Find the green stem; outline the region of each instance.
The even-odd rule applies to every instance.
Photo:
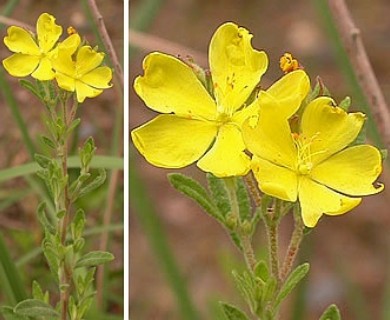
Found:
[[[281,278],[283,282],[291,271],[293,265],[299,250],[300,244],[303,238],[304,234],[304,225],[301,217],[299,207],[294,205],[294,216],[295,226],[285,258],[281,272]]]
[[[275,198],[274,206],[267,211],[269,212],[263,213],[263,217],[265,224],[267,232],[268,241],[269,249],[269,253],[271,272],[277,281],[279,288],[280,282],[279,257],[278,232],[279,219],[278,218],[280,215],[280,201]]]
[[[67,162],[68,154],[68,141],[69,135],[67,131],[75,116],[78,104],[77,100],[74,98],[70,113],[68,116],[67,104],[65,100],[62,105],[63,111],[62,109],[63,122],[65,127],[64,136],[59,139],[59,153],[56,155],[61,159],[63,173],[61,177],[66,178],[68,174],[68,166]],[[70,293],[70,284],[72,277],[73,270],[69,270],[65,257],[61,264],[61,269],[60,290],[61,320],[67,320],[68,309]],[[68,181],[65,184],[62,197],[61,209],[65,212],[60,221],[60,237],[62,246],[66,247],[66,241],[68,226],[70,220],[71,202],[69,198]]]
[[[241,238],[241,242],[243,250],[245,262],[246,262],[248,269],[254,272],[257,262],[255,256],[251,241],[251,237],[247,235],[243,235]]]

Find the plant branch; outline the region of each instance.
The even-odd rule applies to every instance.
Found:
[[[328,0],[329,7],[347,53],[352,64],[356,75],[362,90],[371,108],[373,115],[373,117],[378,127],[386,147],[390,149],[390,113],[383,95],[367,55],[361,36],[360,30],[356,27],[344,0]]]
[[[124,84],[124,80],[122,67],[119,61],[118,57],[114,48],[111,40],[106,28],[103,17],[100,12],[95,1],[96,0],[88,0],[88,4],[91,10],[98,28],[105,46],[111,58],[115,72],[114,76],[117,78],[123,93]]]
[[[283,266],[280,274],[283,282],[291,271],[293,265],[299,249],[300,244],[303,238],[304,225],[302,220],[298,206],[294,206],[294,218],[295,224],[294,229],[284,261]]]

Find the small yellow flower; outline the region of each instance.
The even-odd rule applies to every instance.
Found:
[[[204,171],[213,173],[215,176],[222,177],[246,174],[250,168],[250,159],[246,153],[241,130],[242,125],[247,117],[257,113],[259,108],[276,108],[286,116],[291,116],[290,110],[300,104],[310,87],[307,75],[302,71],[291,73],[277,82],[268,91],[262,91],[257,99],[247,106],[246,102],[267,69],[268,59],[264,52],[253,49],[251,43],[252,35],[244,28],[232,23],[225,23],[217,29],[212,38],[209,49],[209,61],[214,92],[211,96],[188,65],[173,57],[162,53],[150,53],[143,62],[145,74],[137,78],[134,83],[135,90],[148,107],[163,114],[131,132],[131,136],[135,146],[146,159],[154,165],[167,168],[180,168],[197,161],[197,166]]]
[[[361,202],[361,196],[378,193],[385,187],[381,184],[373,185],[382,170],[382,162],[380,152],[375,148],[369,145],[350,145],[357,137],[363,125],[365,117],[362,113],[347,113],[339,107],[334,107],[332,99],[327,97],[321,97],[314,100],[305,108],[298,133],[292,133],[288,121],[280,117],[274,112],[261,112],[257,124],[248,122],[244,128],[244,138],[249,151],[253,152],[252,168],[261,190],[265,193],[280,199],[294,202],[299,200],[304,224],[309,227],[315,227],[322,214],[333,215],[339,215],[351,210]]]
[[[280,66],[281,70],[285,73],[287,73],[300,69],[300,67],[299,62],[295,59],[293,59],[292,55],[289,53],[285,53],[280,59]]]
[[[74,50],[65,47],[59,47],[57,55],[53,60],[53,67],[55,70],[55,77],[60,88],[72,92],[76,92],[78,102],[82,103],[87,97],[92,98],[97,96],[102,93],[104,89],[111,87],[112,72],[110,68],[106,66],[100,66],[104,58],[104,53],[97,52],[89,46],[83,46],[77,50],[75,61],[72,60],[72,55],[74,54]]]
[[[4,42],[10,51],[15,53],[3,61],[3,66],[12,76],[19,77],[24,77],[30,75],[39,80],[50,80],[54,78],[54,73],[52,69],[51,59],[55,51],[54,49],[57,42],[62,33],[62,27],[56,24],[53,16],[47,13],[42,13],[38,19],[36,27],[37,31],[37,39],[31,33],[24,29],[16,26],[9,27],[7,31],[8,35],[4,38]]]

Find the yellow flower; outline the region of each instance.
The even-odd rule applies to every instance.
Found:
[[[76,92],[78,102],[82,103],[87,97],[92,98],[97,96],[102,93],[104,89],[111,87],[112,72],[110,68],[106,66],[100,66],[104,58],[104,53],[97,52],[89,46],[82,46],[77,52],[75,61],[72,60],[72,56],[75,50],[59,48],[58,53],[53,60],[53,67],[55,70],[55,77],[60,88],[72,92]]]
[[[309,89],[309,81],[304,71],[289,74],[276,83],[267,92],[263,91],[255,101],[248,106],[246,102],[267,69],[268,59],[264,52],[253,49],[251,43],[252,36],[247,30],[232,23],[225,23],[217,29],[211,40],[209,51],[209,61],[214,92],[212,97],[198,79],[190,67],[178,59],[162,53],[150,53],[143,62],[145,74],[135,79],[134,89],[150,108],[163,114],[131,132],[132,139],[136,147],[147,160],[154,165],[167,168],[181,168],[196,161],[199,168],[220,177],[246,174],[250,168],[250,159],[244,151],[245,147],[242,136],[241,127],[247,117],[258,112],[260,105],[284,109],[280,112],[291,116],[289,109],[299,105]]]
[[[250,152],[253,153],[252,168],[261,190],[265,193],[283,200],[295,202],[299,199],[304,224],[309,227],[315,226],[322,214],[333,215],[340,215],[352,209],[361,202],[361,196],[378,193],[385,187],[381,184],[373,185],[382,170],[382,162],[380,152],[375,148],[369,145],[350,145],[357,137],[363,125],[365,117],[362,113],[347,113],[338,107],[334,107],[332,99],[327,97],[321,97],[312,101],[305,109],[300,124],[300,131],[292,134],[288,121],[279,118],[275,112],[261,112],[258,119],[251,118],[244,127],[244,139]]]
[[[37,39],[29,32],[22,28],[15,26],[9,27],[7,31],[8,35],[4,38],[4,42],[10,51],[15,52],[13,55],[3,60],[3,66],[12,76],[19,77],[24,77],[31,74],[31,76],[39,80],[50,80],[54,78],[54,73],[52,69],[51,59],[57,42],[62,33],[62,27],[56,24],[54,17],[47,13],[42,13],[38,19],[36,27],[37,31]]]

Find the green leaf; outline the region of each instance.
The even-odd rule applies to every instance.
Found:
[[[55,143],[49,138],[45,136],[41,136],[41,139],[44,144],[52,149],[55,149],[56,147]]]
[[[0,314],[2,314],[4,318],[4,320],[29,320],[29,318],[24,316],[15,314],[13,308],[9,306],[4,306],[0,307]]]
[[[79,259],[76,264],[75,268],[82,267],[90,267],[100,265],[108,262],[113,260],[114,259],[114,255],[108,252],[100,251],[93,251],[86,254]]]
[[[209,173],[206,175],[208,183],[208,187],[211,193],[212,197],[213,200],[223,217],[226,217],[231,211],[231,207],[229,195],[224,182],[223,179],[218,178],[213,175]]]
[[[37,211],[37,216],[40,223],[43,229],[47,232],[54,234],[56,233],[56,227],[47,219],[46,212],[45,210],[46,206],[45,202],[41,202],[38,206]]]
[[[168,175],[168,179],[171,184],[175,189],[189,197],[199,204],[208,214],[216,219],[222,223],[223,223],[223,219],[219,211],[215,205],[210,198],[206,191],[198,182],[191,178],[182,174],[172,173]]]
[[[80,118],[76,118],[76,119],[72,121],[72,122],[68,128],[67,130],[67,134],[69,134],[80,124],[81,120]]]
[[[339,107],[345,111],[347,112],[348,111],[351,104],[351,98],[348,96],[347,96],[339,103],[338,107]]]
[[[29,91],[34,95],[40,100],[42,100],[42,97],[38,91],[38,90],[34,84],[28,80],[22,79],[18,81],[19,82],[21,86]]]
[[[48,300],[46,300],[46,296],[43,292],[38,282],[34,280],[32,284],[32,295],[34,299],[46,302],[47,304]]]
[[[242,311],[238,308],[230,304],[224,303],[225,302],[220,302],[220,304],[223,310],[225,316],[227,320],[249,320],[248,316]]]
[[[319,320],[341,320],[341,316],[339,310],[336,305],[332,304],[326,309],[322,315]]]
[[[40,167],[44,168],[48,168],[52,161],[52,159],[48,157],[41,154],[35,154],[34,157],[35,161],[37,162]]]
[[[268,280],[269,276],[269,271],[266,262],[262,260],[260,260],[256,265],[254,271],[255,275],[259,278],[265,282]]]
[[[303,263],[293,270],[283,284],[275,300],[275,308],[278,306],[295,287],[299,282],[301,280],[302,280],[309,270],[310,266],[308,263]]]
[[[251,214],[251,204],[249,195],[245,184],[242,178],[238,178],[236,179],[237,187],[236,192],[240,215],[243,221],[244,220],[249,218]]]
[[[32,162],[26,164],[5,169],[0,170],[0,182],[7,181],[16,178],[36,173],[39,168],[36,162]],[[102,156],[96,155],[93,159],[91,163],[91,167],[94,168],[119,169],[123,170],[123,158],[117,157],[106,156]],[[80,160],[77,156],[72,156],[68,158],[68,168],[80,168]]]
[[[386,149],[379,149],[379,150],[381,154],[382,161],[386,160],[388,156],[388,150]]]
[[[98,174],[97,176],[93,178],[93,180],[80,189],[79,193],[77,194],[77,198],[79,198],[89,193],[98,188],[105,182],[106,178],[106,172],[105,170],[100,168],[99,170],[98,168]]]
[[[251,312],[254,313],[257,309],[259,298],[261,297],[261,293],[263,288],[263,283],[259,282],[249,273],[245,271],[240,274],[235,271],[232,272],[237,288],[242,295],[247,303],[250,307]]]
[[[87,172],[88,172],[91,161],[96,150],[96,149],[93,138],[89,137],[85,142],[83,146],[79,149],[79,153],[81,164],[82,169],[83,169]]]
[[[86,223],[86,219],[84,211],[80,208],[76,211],[73,220],[71,224],[71,229],[72,237],[73,239],[77,239],[81,238],[84,231],[85,223]]]
[[[29,299],[22,301],[15,306],[14,311],[16,314],[26,316],[33,316],[31,317],[38,316],[59,317],[60,315],[52,306],[40,300],[34,299]]]

